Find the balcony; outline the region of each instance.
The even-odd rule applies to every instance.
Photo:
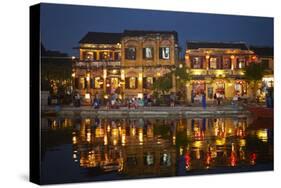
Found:
[[[78,61],[80,62],[75,62],[75,67],[80,68],[92,68],[109,67],[117,67],[121,65],[121,62],[119,61]]]
[[[244,76],[244,70],[238,69],[230,70],[232,69],[219,69],[215,70],[209,69],[210,70],[204,69],[190,69],[189,71],[190,75],[194,77],[194,78],[198,77],[202,77],[207,76],[215,78],[218,77],[218,78],[225,77],[236,78],[240,78]]]

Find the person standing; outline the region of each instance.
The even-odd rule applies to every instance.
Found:
[[[217,97],[217,93],[215,92],[213,99],[214,97],[214,103],[217,104],[218,104]]]
[[[205,111],[206,108],[206,95],[203,91],[202,96],[202,106]]]
[[[175,106],[175,97],[174,93],[171,93],[170,96],[170,106],[173,107]]]
[[[191,93],[191,103],[194,103],[194,96],[195,98],[194,90],[192,90]]]

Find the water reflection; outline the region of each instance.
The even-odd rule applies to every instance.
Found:
[[[48,137],[58,131],[67,129],[71,130],[68,142],[72,144],[72,160],[80,166],[76,170],[82,169],[97,169],[96,175],[114,173],[121,177],[141,177],[164,176],[186,175],[193,172],[224,168],[245,167],[251,168],[259,163],[268,163],[272,164],[273,158],[272,133],[272,129],[253,129],[249,122],[249,118],[244,117],[240,118],[206,118],[184,119],[111,119],[88,118],[80,119],[44,119],[43,128],[43,138]],[[51,152],[50,147],[44,148],[45,152]],[[49,138],[44,140],[49,143]],[[43,161],[49,161],[46,157]],[[58,142],[53,145],[59,145]]]

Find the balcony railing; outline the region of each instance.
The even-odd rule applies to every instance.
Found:
[[[119,61],[80,61],[75,63],[75,66],[81,68],[92,68],[103,67],[120,66],[121,64],[121,62]]]
[[[232,69],[220,69],[216,70],[208,69],[210,70],[204,69],[190,69],[189,73],[190,73],[191,76],[203,76],[220,77],[239,77],[244,76],[245,72],[244,70],[238,69],[230,70]]]

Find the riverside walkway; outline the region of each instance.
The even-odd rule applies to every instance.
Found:
[[[147,116],[153,117],[158,116],[190,116],[194,117],[195,116],[206,116],[237,115],[248,115],[252,113],[242,106],[224,105],[222,106],[211,106],[204,109],[198,106],[177,106],[173,107],[165,106],[158,106],[146,107],[132,108],[122,107],[118,109],[107,109],[106,107],[102,107],[98,109],[94,109],[93,107],[87,106],[76,107],[70,106],[63,106],[59,107],[51,106],[42,106],[42,115],[51,116],[58,116],[56,115],[65,116],[73,116],[77,115],[84,116],[101,116],[106,117],[111,116],[115,116],[119,117],[126,116],[138,117]]]

